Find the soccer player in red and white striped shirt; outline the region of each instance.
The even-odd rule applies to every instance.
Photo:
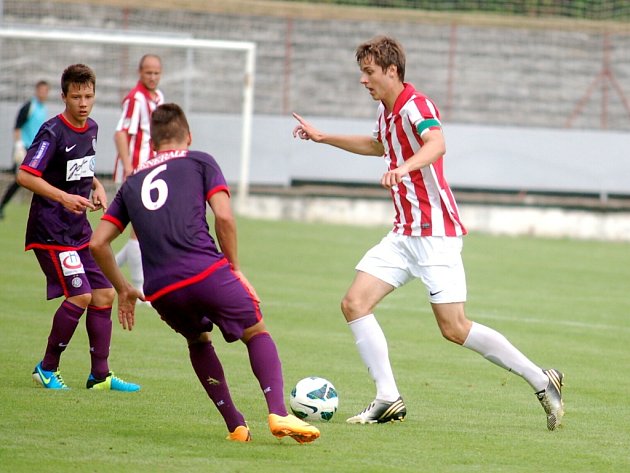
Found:
[[[444,176],[443,162],[446,149],[439,112],[435,104],[411,84],[405,82],[405,54],[400,44],[394,38],[379,36],[360,45],[355,54],[361,72],[360,81],[379,104],[376,124],[371,136],[334,135],[321,132],[298,115],[293,115],[299,123],[292,132],[295,137],[331,145],[356,154],[384,157],[387,168],[381,179],[382,186],[390,190],[395,210],[394,228],[376,246],[369,250],[357,265],[355,278],[341,303],[342,311],[353,334],[361,357],[376,385],[376,397],[363,411],[348,419],[349,423],[381,423],[405,419],[406,407],[398,390],[389,360],[387,341],[374,315],[377,304],[395,289],[414,279],[420,279],[425,286],[437,322],[443,336],[447,339],[477,352],[493,363],[521,376],[532,386],[547,415],[547,426],[552,431],[560,424],[563,413],[561,390],[563,374],[554,369],[543,370],[531,361],[497,331],[468,319],[464,308],[467,294],[464,268],[461,256],[462,238],[466,231],[461,221],[455,200]]]
[[[140,60],[138,69],[139,79],[135,87],[127,94],[122,103],[122,113],[114,137],[117,152],[117,156],[114,170],[114,180],[119,186],[137,168],[154,155],[150,142],[150,121],[153,111],[160,105],[164,103],[164,95],[158,88],[162,70],[161,60],[159,56],[151,54],[145,54]],[[135,233],[132,228],[130,238],[116,256],[117,263],[121,266],[128,262],[132,282],[135,287],[142,291],[144,281],[140,248]]]

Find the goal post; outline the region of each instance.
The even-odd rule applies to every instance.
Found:
[[[176,70],[169,73],[178,78],[174,82],[181,83],[182,90],[179,94],[182,107],[188,116],[192,110],[200,111],[199,105],[203,100],[214,103],[214,99],[192,99],[193,90],[198,91],[204,88],[203,79],[218,75],[214,71],[221,69],[220,64],[202,65],[208,69],[201,69],[201,64],[196,64],[194,52],[207,51],[234,52],[243,54],[242,69],[242,82],[240,112],[241,117],[240,132],[240,157],[237,193],[237,208],[239,212],[243,209],[249,192],[249,172],[251,153],[256,48],[255,42],[240,41],[199,39],[159,32],[135,33],[83,30],[52,30],[44,31],[40,28],[1,27],[0,32],[0,60],[3,64],[2,76],[7,77],[11,72],[11,67],[4,67],[5,63],[23,64],[28,61],[45,65],[55,45],[60,50],[59,55],[65,59],[64,67],[69,64],[79,62],[109,64],[99,69],[98,77],[99,89],[103,83],[109,86],[110,90],[114,88],[113,83],[120,89],[120,80],[116,70],[112,70],[112,61],[116,61],[116,54],[107,63],[99,57],[108,53],[96,47],[92,51],[82,52],[83,57],[72,54],[77,45],[108,46],[118,47],[122,50],[135,47],[149,49],[153,51],[173,51],[184,54],[177,61],[184,70]],[[15,66],[13,75],[32,74],[32,68],[25,70]],[[110,91],[109,101],[119,106],[119,97]],[[25,42],[37,42],[41,46],[28,49],[24,48]],[[6,59],[7,50],[20,49],[11,59]],[[226,87],[232,84],[232,79],[224,78],[219,82]],[[216,62],[236,62],[221,56]],[[229,73],[234,74],[232,63],[223,69],[233,69]],[[222,112],[234,104],[225,104]],[[217,94],[224,94],[217,85]],[[129,83],[127,88],[131,88],[134,83]],[[133,61],[140,60],[139,54]],[[192,83],[194,78],[198,85]],[[60,72],[57,66],[57,77]]]

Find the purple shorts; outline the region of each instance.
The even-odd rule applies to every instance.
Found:
[[[152,301],[152,305],[158,312],[164,321],[174,330],[189,340],[197,339],[201,333],[211,331],[214,325],[218,326],[227,342],[233,342],[242,338],[244,330],[256,324],[263,318],[258,304],[252,297],[247,289],[232,271],[228,264],[219,268],[200,281],[165,294]]]
[[[66,298],[89,293],[94,289],[112,288],[111,284],[102,272],[91,255],[88,247],[80,250],[33,249],[42,270],[46,276],[47,284],[47,300],[53,299],[62,296]]]

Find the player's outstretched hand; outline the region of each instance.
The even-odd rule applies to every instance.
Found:
[[[310,123],[305,120],[299,115],[295,113],[292,113],[293,117],[300,123],[293,129],[293,136],[305,140],[311,140],[315,142],[320,142],[323,138],[323,134],[318,130],[313,127]]]
[[[126,289],[122,290],[118,293],[118,319],[123,328],[123,329],[131,331],[135,323],[135,307],[138,299],[144,301],[145,299],[142,293],[137,289],[130,285]]]

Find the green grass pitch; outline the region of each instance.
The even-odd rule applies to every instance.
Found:
[[[32,385],[30,372],[43,355],[51,317],[60,300],[45,302],[45,283],[33,255],[22,251],[27,204],[11,203],[0,226],[0,471],[13,472],[417,472],[630,472],[630,374],[630,249],[629,244],[470,235],[465,238],[464,253],[469,290],[468,317],[498,329],[536,363],[566,372],[564,428],[548,433],[544,413],[527,384],[472,352],[442,340],[432,316],[423,286],[417,281],[395,292],[382,303],[376,314],[389,340],[390,356],[409,413],[406,422],[386,425],[347,425],[344,421],[372,400],[374,389],[339,310],[339,302],[353,276],[355,263],[388,229],[239,219],[241,265],[261,297],[264,317],[280,351],[285,375],[285,398],[296,381],[311,374],[326,377],[334,383],[340,395],[340,409],[330,423],[320,424],[321,438],[313,444],[300,445],[290,439],[276,440],[267,430],[265,405],[241,343],[226,344],[217,333],[214,339],[236,402],[248,420],[254,438],[251,444],[228,443],[224,423],[197,381],[189,363],[185,343],[148,308],[139,308],[136,328],[131,333],[122,331],[115,317],[110,366],[120,377],[142,384],[141,393],[88,392],[84,387],[89,368],[87,336],[81,323],[60,365],[70,392],[50,392]]]

